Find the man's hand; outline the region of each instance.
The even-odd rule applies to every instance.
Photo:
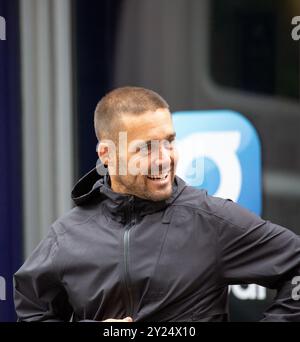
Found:
[[[123,319],[108,319],[101,322],[133,322],[133,319],[131,317],[127,317]]]

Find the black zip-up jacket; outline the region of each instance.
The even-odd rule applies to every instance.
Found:
[[[186,185],[180,178],[176,177],[171,198],[166,201],[153,202],[126,195],[114,193],[105,179],[100,177],[94,169],[76,185],[72,194],[77,206],[53,224],[48,234],[15,275],[15,304],[18,317],[20,321],[92,320],[99,321],[111,318],[133,317],[134,321],[228,321],[228,285],[255,283],[278,291],[273,303],[263,316],[265,321],[300,321],[300,301],[292,299],[292,292],[295,287],[290,280],[300,274],[300,238],[289,230],[260,218],[230,201],[210,196],[205,192]]]

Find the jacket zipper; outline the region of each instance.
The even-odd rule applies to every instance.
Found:
[[[128,301],[129,313],[128,313],[130,317],[133,317],[133,303],[132,284],[131,279],[129,271],[129,260],[130,252],[129,254],[130,242],[130,232],[131,228],[135,225],[135,219],[132,214],[133,212],[133,205],[131,204],[133,200],[132,198],[129,202],[130,204],[129,209],[129,213],[128,217],[129,221],[125,227],[124,238],[123,244],[124,242],[124,272],[125,286],[127,294]]]

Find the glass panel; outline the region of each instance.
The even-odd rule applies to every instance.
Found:
[[[300,13],[300,3],[294,0],[280,1],[272,1],[248,0],[242,1],[232,0],[224,1],[214,0],[212,5],[211,48],[211,75],[216,82],[222,85],[256,93],[282,96],[299,99],[299,43],[291,38],[292,27],[291,22],[293,17]]]

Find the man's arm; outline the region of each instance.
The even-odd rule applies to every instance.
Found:
[[[52,228],[45,239],[40,243],[18,272],[14,275],[14,283],[15,289],[14,294],[16,311],[19,321],[69,321],[73,312],[72,308],[68,302],[68,297],[60,281],[58,267],[56,263],[56,256],[58,249],[58,243],[56,234]]]
[[[73,313],[73,309],[69,303],[67,294],[61,283],[60,278],[59,266],[57,263],[56,258],[59,246],[55,232],[52,228],[46,238],[42,240],[32,254],[26,261],[14,277],[14,296],[17,315],[19,321],[34,322],[57,322],[70,321]],[[130,316],[125,318],[109,318],[103,322],[133,322]],[[97,322],[93,320],[82,320],[79,322]]]
[[[265,312],[263,321],[295,321],[300,322],[300,300],[293,299],[292,292],[296,285],[291,282],[295,277],[300,275],[300,237],[289,230],[280,226],[264,220],[228,200],[220,200],[215,211],[215,216],[218,221],[218,243],[219,253],[218,257],[220,268],[220,281],[224,284],[244,284],[255,283],[265,287],[277,290],[277,295],[269,309]]]

